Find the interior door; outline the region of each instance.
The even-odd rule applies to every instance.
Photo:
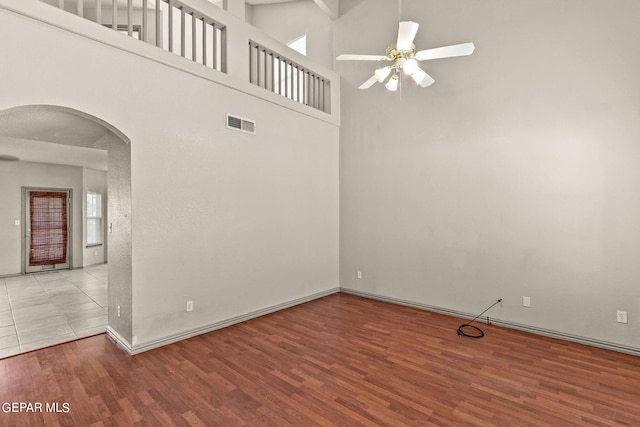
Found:
[[[69,209],[71,200],[70,195],[70,190],[55,190],[27,189],[25,196],[26,201],[25,212],[25,246],[26,250],[25,259],[25,272],[34,272],[50,270],[69,269],[69,255],[70,241],[69,237],[70,223]]]

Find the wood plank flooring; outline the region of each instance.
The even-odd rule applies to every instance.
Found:
[[[132,357],[125,354],[103,335],[88,338],[0,360],[0,425],[125,426],[139,425],[272,426],[407,426],[430,425],[457,426],[501,426],[640,425],[640,358],[632,356],[487,325],[482,327],[487,335],[481,339],[460,338],[455,331],[463,320],[345,294],[337,294]],[[11,412],[11,401],[42,405],[42,412]]]

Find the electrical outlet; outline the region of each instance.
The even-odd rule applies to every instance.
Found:
[[[119,304],[117,307],[117,317],[121,317],[121,308]]]
[[[189,312],[193,311],[193,301],[190,300],[186,302],[186,311]]]
[[[627,312],[618,310],[617,313],[617,321],[618,323],[627,324]]]
[[[362,279],[362,273],[361,271],[357,271],[357,279]]]
[[[531,306],[531,298],[527,296],[523,296],[522,301],[523,308],[524,307],[530,308]]]

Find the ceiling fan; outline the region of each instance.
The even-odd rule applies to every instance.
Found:
[[[385,55],[374,55],[342,54],[336,57],[337,60],[391,61],[390,65],[377,69],[372,77],[359,86],[360,89],[367,89],[377,82],[382,83],[386,81],[385,87],[391,91],[397,91],[402,73],[409,75],[420,87],[428,87],[436,81],[418,66],[418,61],[470,55],[474,52],[475,47],[473,43],[465,43],[431,49],[416,51],[413,42],[420,24],[410,21],[400,21],[399,26],[397,41],[388,47]]]

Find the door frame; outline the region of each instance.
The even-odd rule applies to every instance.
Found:
[[[33,187],[21,186],[22,194],[22,211],[21,215],[22,221],[21,233],[22,231],[21,248],[21,274],[55,271],[69,269],[73,269],[73,214],[73,189],[68,188]],[[68,197],[67,210],[67,261],[66,266],[56,268],[54,263],[54,268],[43,268],[40,270],[28,271],[28,256],[27,252],[30,245],[28,241],[30,235],[27,235],[27,231],[30,226],[28,208],[29,199],[28,194],[33,191],[40,192],[66,192]]]

